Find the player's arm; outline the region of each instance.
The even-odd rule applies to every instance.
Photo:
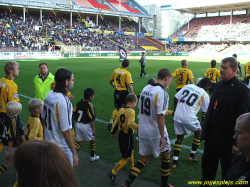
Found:
[[[157,114],[157,120],[158,126],[160,133],[161,138],[160,141],[161,150],[164,149],[164,148],[166,144],[165,138],[164,135],[165,117],[163,114]]]
[[[171,84],[172,84],[176,77],[172,76],[171,77],[168,83],[167,82],[166,91],[168,91]]]
[[[110,80],[110,84],[114,89],[114,82]]]
[[[97,135],[96,134],[96,131],[94,123],[94,121],[92,121],[90,122],[93,132],[93,136]]]
[[[176,107],[178,103],[178,99],[176,97],[174,98],[174,110],[173,110],[173,113],[175,113]],[[174,115],[174,114],[173,115]]]
[[[195,84],[192,78],[190,81],[191,84]]]
[[[6,158],[7,160],[11,158],[12,157],[12,153],[13,145],[14,141],[8,141],[8,150],[6,154]]]
[[[134,112],[130,114],[132,115],[128,118],[130,118],[128,124],[129,122],[129,128],[135,131],[138,131],[139,127],[139,125],[135,123],[135,113]]]
[[[34,124],[30,124],[30,127],[29,140],[37,139],[38,140],[43,140],[43,138],[39,138],[38,136],[38,132],[40,127],[40,123],[38,123],[37,120]]]
[[[76,149],[74,145],[72,133],[70,129],[67,130],[63,132],[62,133],[68,146],[73,154],[74,167],[76,167],[79,163],[79,159],[77,154]]]
[[[128,88],[130,92],[130,93],[134,93],[133,89],[133,85],[132,84],[128,84]]]
[[[169,86],[172,84],[176,77],[173,76],[172,75],[168,85]]]
[[[118,116],[113,124],[111,128],[111,132],[110,130],[111,134],[115,134],[118,129],[119,120],[119,116]]]

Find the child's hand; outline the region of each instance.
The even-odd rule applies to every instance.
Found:
[[[115,138],[115,134],[111,134],[110,137],[111,140],[114,140]]]

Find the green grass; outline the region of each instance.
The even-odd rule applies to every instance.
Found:
[[[73,72],[75,79],[74,87],[71,93],[76,97],[72,102],[74,107],[78,101],[83,98],[83,90],[89,87],[93,88],[96,92],[93,104],[95,106],[97,118],[105,121],[109,121],[114,108],[113,101],[113,89],[109,83],[109,79],[114,69],[120,67],[121,65],[117,58],[76,58],[72,59],[66,58],[61,59],[31,60],[18,60],[20,72],[20,75],[15,80],[18,86],[20,94],[30,97],[34,97],[34,92],[33,79],[39,72],[38,63],[45,62],[48,64],[50,72],[54,75],[58,67],[64,67],[71,70]],[[180,164],[178,168],[174,170],[172,168],[169,180],[170,183],[180,187],[188,186],[187,181],[192,180],[200,180],[201,174],[200,162],[196,163],[191,163],[186,160],[190,150],[182,149],[180,156]],[[109,138],[109,133],[107,130],[107,124],[96,121],[95,123],[97,131],[96,140],[96,151],[99,156],[108,162],[113,163],[119,161],[121,157],[118,147],[118,140],[111,141]],[[180,67],[180,60],[184,58],[184,57],[148,57],[146,69],[145,69],[150,78],[157,78],[157,73],[160,68],[168,68],[171,72]],[[133,85],[135,94],[139,94],[144,86],[147,85],[147,79],[143,78],[139,78],[140,68],[139,63],[134,58],[130,57],[130,66],[128,69],[132,75],[134,83]],[[189,60],[189,68],[193,71],[196,83],[197,77],[202,77],[206,69],[209,68],[211,59],[194,57],[185,57],[185,58]],[[141,176],[148,180],[160,183],[160,159],[152,158],[145,168],[142,171]],[[29,114],[27,108],[28,99],[20,96],[20,101],[23,106],[23,110],[21,114],[21,118],[23,121],[27,121]],[[173,129],[173,120],[171,116],[166,116],[166,124],[169,134],[171,140],[176,138]],[[169,93],[170,99],[169,109],[173,110],[173,100],[175,93],[175,81],[170,87]],[[191,145],[193,135],[184,140],[183,144],[189,146]],[[138,151],[138,143],[135,141],[135,162],[139,158]],[[3,67],[6,61],[0,60],[0,67],[1,71],[0,76],[4,77]],[[82,148],[87,152],[89,152],[89,144],[85,142]],[[220,169],[217,175],[217,180],[220,180]],[[201,159],[201,154],[197,152],[197,157]],[[129,170],[129,166],[127,166],[123,169]],[[203,149],[203,145],[201,145],[199,149]],[[221,59],[216,59],[218,63]],[[135,122],[138,122],[137,117]],[[245,61],[240,61],[244,63]]]

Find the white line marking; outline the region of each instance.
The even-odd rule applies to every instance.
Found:
[[[104,120],[96,118],[96,121],[103,123],[108,124],[108,122]],[[189,146],[183,145],[182,143],[182,148],[191,150],[191,147]],[[29,99],[33,99],[31,97],[20,94],[17,94],[23,97]],[[185,134],[184,139],[185,139],[194,134],[191,134],[193,133],[186,135]],[[172,145],[174,145],[176,140],[177,139],[174,139],[170,141]],[[198,149],[197,152],[202,153],[203,153],[203,150]]]

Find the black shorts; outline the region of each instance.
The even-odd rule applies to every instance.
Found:
[[[126,102],[126,98],[129,93],[127,90],[123,90],[121,91],[115,90],[114,93],[114,103],[116,108],[120,108],[125,106],[127,104]]]
[[[4,123],[4,118],[6,117],[6,113],[0,113],[0,139],[2,139],[2,137],[4,130],[4,126],[3,121]]]
[[[120,151],[122,155],[122,158],[126,158],[131,157],[133,150],[133,136],[132,132],[128,132],[126,135],[121,129],[119,132],[119,145]]]

